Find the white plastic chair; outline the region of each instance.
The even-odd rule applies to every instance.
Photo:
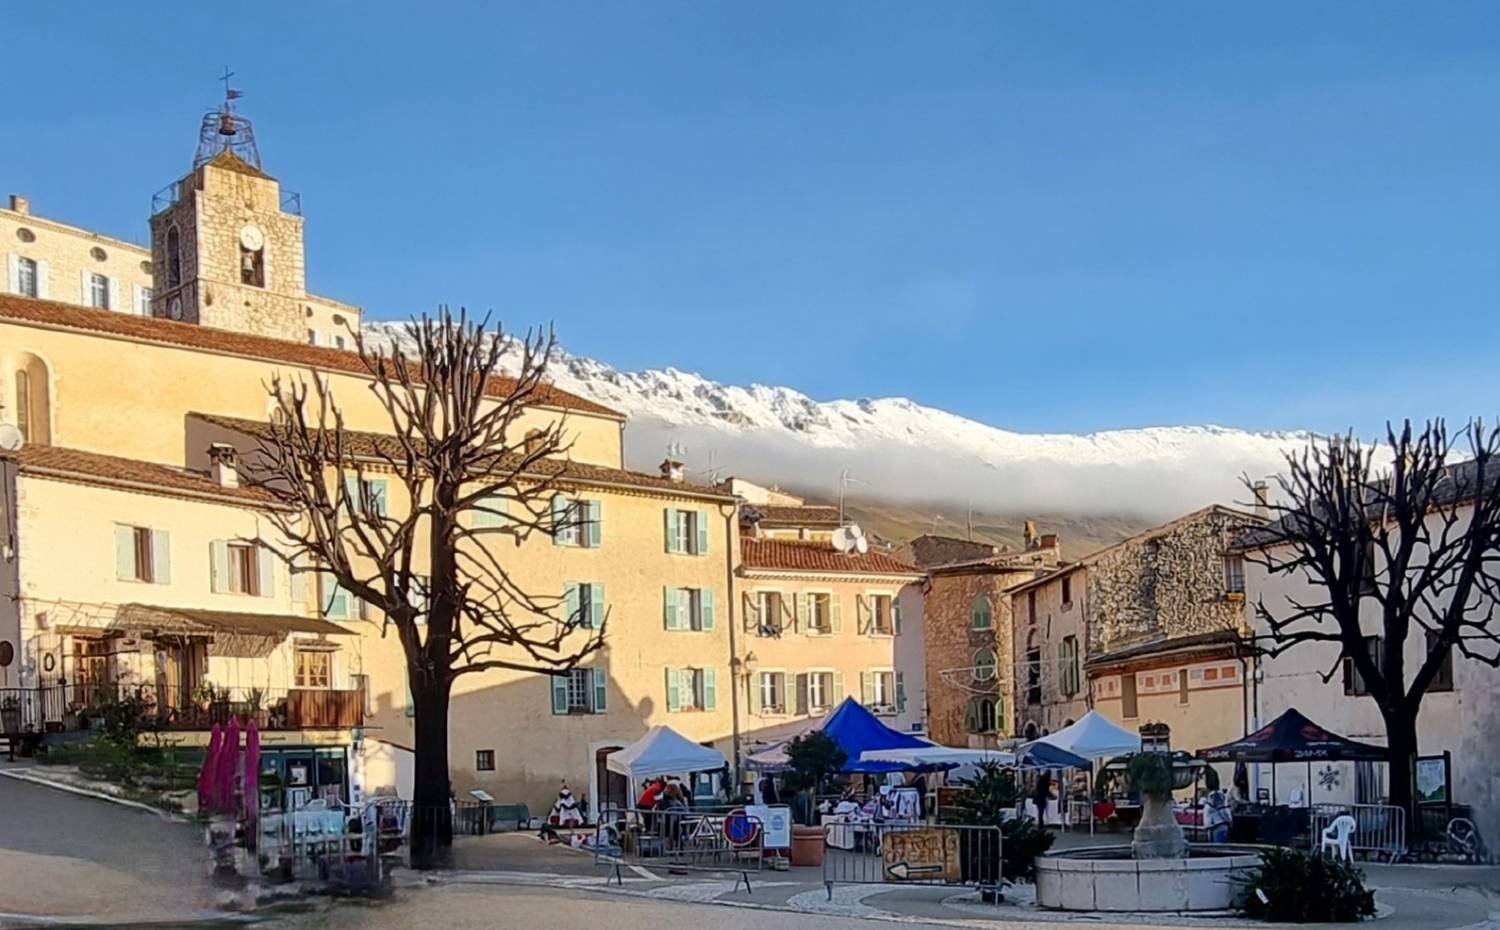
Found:
[[[1325,854],[1331,852],[1335,858],[1340,858],[1346,861],[1352,861],[1351,836],[1358,826],[1353,816],[1345,814],[1334,819],[1321,833],[1321,852]]]

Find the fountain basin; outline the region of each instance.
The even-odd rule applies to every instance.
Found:
[[[1177,912],[1234,910],[1240,906],[1246,892],[1246,882],[1261,863],[1259,852],[1252,847],[1191,845],[1187,859],[1134,859],[1129,845],[1078,848],[1036,859],[1036,898],[1038,906],[1056,910],[1118,912]]]

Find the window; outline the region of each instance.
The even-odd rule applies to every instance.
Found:
[[[16,271],[15,292],[22,296],[34,298],[39,297],[39,279],[37,262],[31,258],[19,257],[16,262]]]
[[[332,687],[332,654],[325,650],[297,649],[295,655],[294,686],[299,689],[328,689]]]
[[[229,543],[229,559],[228,592],[238,594],[259,595],[259,580],[258,553],[254,544]]]
[[[556,494],[552,500],[551,514],[554,544],[598,549],[602,540],[602,526],[601,505],[599,501],[576,499]]]
[[[1061,600],[1064,608],[1070,607],[1073,601],[1072,592],[1072,580],[1071,575],[1065,576],[1061,579]]]
[[[311,346],[318,346],[318,339],[317,332],[312,329],[307,329],[307,344]]]
[[[1076,636],[1065,636],[1059,645],[1059,691],[1062,696],[1069,697],[1077,695],[1081,690],[1081,675],[1079,642]]]
[[[993,696],[978,696],[970,699],[965,712],[965,726],[969,733],[992,733],[1000,729],[1000,719],[1003,714],[1002,703]]]
[[[1178,703],[1186,706],[1189,702],[1189,674],[1188,669],[1184,668],[1177,671],[1178,697]]]
[[[167,287],[174,287],[180,284],[182,279],[181,268],[181,255],[179,231],[175,225],[168,229],[166,241],[167,257]]]
[[[564,602],[565,620],[570,626],[586,629],[603,629],[606,612],[605,607],[604,588],[603,584],[577,583],[570,583],[566,586]]]
[[[1244,562],[1243,556],[1238,554],[1226,555],[1224,559],[1226,593],[1231,595],[1238,594],[1242,595],[1245,591]]]
[[[1040,648],[1032,648],[1027,653],[1027,702],[1031,705],[1041,704],[1042,696],[1041,677],[1042,653]]]
[[[834,674],[830,672],[814,672],[807,675],[808,695],[808,705],[810,712],[817,713],[833,707],[834,691]]]
[[[716,709],[716,670],[700,668],[669,669],[667,671],[667,708],[669,712],[712,711]]]
[[[825,593],[811,593],[806,596],[809,633],[831,634],[834,630],[833,619],[833,602],[832,595]]]
[[[1364,544],[1363,567],[1363,574],[1360,594],[1373,596],[1376,592],[1376,579],[1377,575],[1376,566],[1376,545],[1372,539]]]
[[[971,628],[977,630],[987,630],[992,628],[993,624],[992,604],[985,594],[977,594],[971,604]]]
[[[975,681],[982,682],[988,682],[994,680],[996,676],[996,653],[993,648],[985,647],[974,654],[974,662],[972,675]]]
[[[785,608],[782,593],[773,591],[759,591],[755,595],[759,632],[763,636],[779,636],[785,627]]]
[[[106,310],[111,309],[110,292],[110,282],[107,276],[97,273],[87,273],[87,289],[86,298],[89,306]]]
[[[22,436],[23,440],[30,441],[32,437],[32,410],[30,374],[24,370],[18,370],[15,374],[15,385],[17,426]]]
[[[1138,706],[1136,680],[1133,672],[1127,672],[1121,676],[1122,715],[1125,718],[1136,718],[1138,714]]]
[[[1345,694],[1361,696],[1369,694],[1368,684],[1356,666],[1352,657],[1344,656],[1342,663]],[[1367,654],[1378,670],[1383,664],[1383,642],[1380,636],[1364,636],[1363,643]]]
[[[862,597],[866,612],[866,632],[873,635],[893,635],[896,631],[899,610],[893,597],[888,594],[873,594]]]
[[[361,478],[357,475],[345,475],[346,492],[355,511],[361,515],[384,517],[387,513],[387,480],[382,478]]]
[[[1437,672],[1430,683],[1428,691],[1452,691],[1454,687],[1453,666],[1453,653],[1451,647],[1446,650]],[[1438,649],[1440,644],[1440,634],[1432,631],[1427,631],[1425,637],[1426,650],[1429,655]]]
[[[674,509],[667,509],[665,513],[666,550],[671,553],[696,555],[701,556],[707,554],[709,549],[708,528],[708,520],[706,512]]]
[[[759,676],[759,696],[762,714],[783,714],[787,712],[786,699],[786,676],[784,672],[774,672],[762,671]]]
[[[121,580],[163,584],[170,583],[169,534],[165,531],[154,531],[145,527],[117,525],[116,533],[117,578]]]
[[[666,588],[664,592],[664,612],[665,628],[670,631],[712,631],[715,626],[713,593],[711,589],[685,588]]]
[[[897,674],[890,670],[873,670],[861,674],[861,701],[868,707],[878,713],[896,713],[900,708],[900,699]]]
[[[1027,592],[1028,620],[1030,624],[1035,625],[1037,621],[1037,594],[1034,588]]]
[[[607,711],[607,677],[602,669],[576,668],[552,677],[552,713],[557,714],[601,714]]]
[[[350,592],[340,586],[332,574],[319,572],[320,602],[322,615],[326,618],[350,620],[359,618],[362,614],[362,608],[357,598]]]
[[[495,753],[493,749],[475,750],[475,770],[483,772],[491,771],[495,771]]]
[[[151,304],[153,293],[151,288],[137,286],[135,290],[135,311],[138,315],[147,316],[151,316]]]

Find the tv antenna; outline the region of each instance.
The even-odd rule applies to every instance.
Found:
[[[845,499],[848,485],[852,483],[857,484],[866,484],[868,483],[854,477],[849,468],[844,468],[841,472],[839,480],[839,511],[838,518],[841,525],[845,522]]]

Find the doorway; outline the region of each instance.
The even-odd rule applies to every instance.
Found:
[[[628,777],[608,769],[606,756],[624,747],[618,746],[610,746],[596,750],[596,761],[595,780],[597,795],[591,802],[596,815],[610,809],[627,809],[631,802],[631,786]]]

